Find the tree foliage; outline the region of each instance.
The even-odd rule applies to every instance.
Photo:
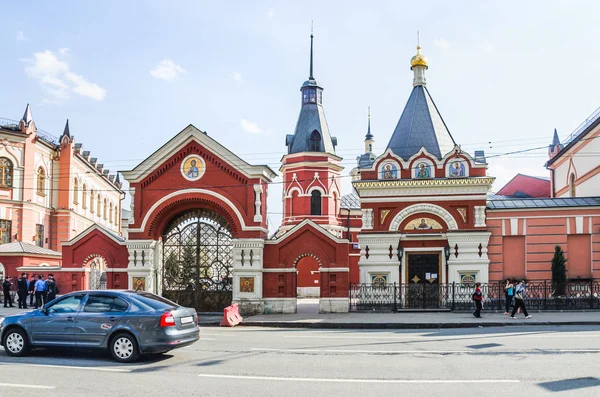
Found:
[[[554,256],[551,263],[552,277],[552,287],[554,296],[562,296],[566,295],[567,278],[566,271],[566,263],[567,261],[564,255],[564,252],[561,247],[557,245],[555,248]]]

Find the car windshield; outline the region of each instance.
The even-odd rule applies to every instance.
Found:
[[[142,303],[156,310],[172,308],[178,307],[177,304],[164,298],[148,293],[136,293],[135,298]]]

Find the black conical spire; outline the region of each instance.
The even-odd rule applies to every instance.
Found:
[[[69,124],[69,120],[67,119],[63,134],[63,136],[71,137],[70,133]]]
[[[310,47],[310,65],[309,80],[314,80],[313,71],[313,40],[314,36],[313,34],[313,30],[312,21],[311,23],[311,33],[310,38],[311,42]]]
[[[368,130],[366,135],[365,140],[371,140],[373,139],[373,135],[371,133],[371,123],[370,106],[368,109]]]

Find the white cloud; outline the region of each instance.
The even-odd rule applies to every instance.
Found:
[[[491,42],[487,41],[486,41],[479,47],[485,52],[490,53],[494,52],[494,48]]]
[[[69,48],[64,47],[59,49],[59,53],[64,56],[65,55],[67,55],[69,51]]]
[[[103,100],[106,94],[106,89],[102,88],[98,84],[90,82],[86,80],[81,76],[75,74],[71,72],[67,72],[65,77],[74,84],[72,90],[80,95],[89,97],[96,100]]]
[[[443,39],[437,40],[439,39],[435,39],[434,41],[435,45],[443,49],[447,49],[450,47],[450,43],[447,40]]]
[[[17,33],[16,38],[17,41],[30,41],[28,40],[30,39],[25,36],[23,31],[19,30]]]
[[[157,78],[162,79],[168,81],[173,81],[180,74],[185,73],[185,70],[171,60],[169,59],[164,59],[159,63],[155,69],[150,72],[151,75]]]
[[[273,18],[275,15],[275,9],[271,8],[269,8],[267,14],[268,18]]]
[[[257,135],[261,135],[265,133],[259,128],[257,124],[244,119],[243,118],[240,122],[242,129],[246,132]]]
[[[232,77],[236,82],[241,83],[242,81],[242,77],[241,73],[237,72],[234,72],[232,75]]]
[[[33,59],[25,59],[21,61],[26,63],[25,71],[27,75],[37,80],[43,89],[51,98],[43,98],[43,103],[58,103],[69,98],[71,92],[97,100],[103,100],[106,94],[106,89],[102,88],[98,84],[89,82],[85,78],[70,71],[67,63],[59,59],[56,54],[49,50],[41,52],[37,52],[33,54]],[[64,50],[58,53],[65,54]]]

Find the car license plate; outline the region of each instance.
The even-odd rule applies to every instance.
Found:
[[[188,324],[193,322],[194,321],[192,316],[188,316],[190,317],[182,317],[180,321],[181,321],[181,324]]]

